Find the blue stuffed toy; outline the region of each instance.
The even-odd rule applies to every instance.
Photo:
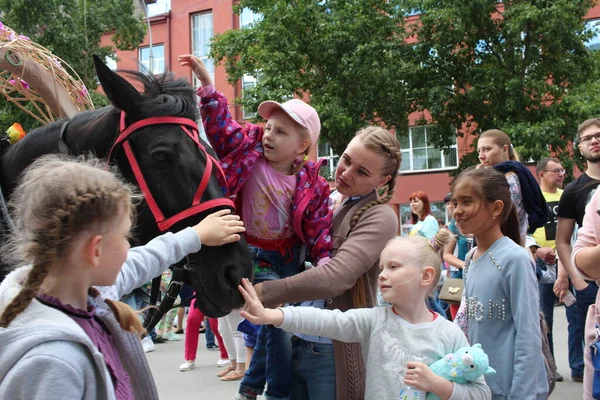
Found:
[[[455,353],[448,354],[441,359],[431,364],[429,367],[434,373],[452,382],[459,383],[464,383],[478,379],[481,375],[493,375],[497,372],[489,366],[489,360],[487,355],[482,349],[480,344],[476,344],[471,347],[467,347],[461,348]],[[439,397],[432,393],[427,396],[427,400],[439,400]]]

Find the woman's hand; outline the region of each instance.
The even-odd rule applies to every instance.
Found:
[[[243,318],[255,324],[267,324],[279,326],[283,321],[283,312],[279,309],[271,309],[265,308],[259,299],[255,291],[253,286],[247,278],[242,278],[242,285],[237,286],[240,292],[241,292],[246,302],[246,304],[240,313]]]
[[[211,246],[218,246],[237,241],[241,238],[239,234],[245,231],[244,225],[239,216],[231,214],[231,209],[221,210],[209,215],[196,225],[192,227],[199,238],[202,245]]]
[[[178,59],[181,66],[186,66],[192,69],[195,76],[199,79],[201,83],[201,87],[205,87],[210,85],[213,83],[209,73],[201,59],[195,56],[188,54],[178,56]]]

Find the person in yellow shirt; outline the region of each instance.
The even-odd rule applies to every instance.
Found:
[[[536,269],[538,273],[539,284],[540,306],[548,327],[548,339],[552,353],[554,354],[552,329],[553,323],[553,316],[556,297],[553,290],[558,260],[556,254],[556,246],[555,239],[557,223],[557,213],[559,201],[563,191],[561,188],[565,177],[565,171],[558,159],[554,158],[543,158],[537,163],[536,170],[542,192],[548,206],[548,218],[545,225],[534,232],[532,236],[539,247],[535,253]],[[545,281],[544,276],[554,276],[554,281]],[[569,314],[574,311],[567,307],[567,317],[570,321]],[[558,375],[556,381],[563,381],[562,376]]]

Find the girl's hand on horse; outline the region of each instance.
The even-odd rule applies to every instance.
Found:
[[[209,73],[201,59],[195,56],[188,54],[178,56],[178,59],[181,66],[186,66],[191,68],[196,77],[201,81],[201,87],[207,87],[213,83]]]
[[[231,210],[226,209],[215,212],[209,215],[196,225],[192,227],[198,236],[202,245],[211,246],[217,246],[241,240],[240,233],[245,231],[244,225],[239,216],[231,214]]]
[[[282,309],[270,309],[263,306],[256,293],[252,284],[247,278],[242,278],[242,285],[237,286],[240,292],[241,292],[246,302],[245,306],[240,313],[242,317],[254,324],[268,324],[278,326],[282,324],[284,316]]]

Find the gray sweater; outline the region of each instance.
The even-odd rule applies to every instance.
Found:
[[[366,366],[366,387],[365,400],[397,399],[405,376],[407,362],[419,356],[428,365],[461,348],[469,345],[461,329],[440,316],[431,322],[413,325],[396,315],[390,307],[379,307],[367,309],[354,309],[344,312],[337,310],[327,310],[305,307],[285,307],[284,312],[284,320],[280,328],[290,331],[323,336],[344,342],[360,342]],[[492,397],[483,377],[476,381],[465,384],[455,384],[451,400],[488,400]]]
[[[476,260],[471,260],[466,277],[465,295],[468,324],[468,336],[472,343],[481,343],[483,350],[489,355],[490,365],[498,374],[486,378],[495,399],[517,399],[521,400],[545,398],[548,391],[546,372],[544,364],[539,319],[539,292],[532,262],[526,250],[507,237],[503,237],[495,242],[489,249]]]
[[[45,305],[34,299],[30,305],[12,321],[8,328],[0,328],[0,399],[20,400],[57,399],[109,400],[115,399],[114,389],[102,355],[77,323],[60,311]],[[171,265],[179,261],[187,254],[199,251],[200,243],[194,231],[188,228],[176,234],[168,233],[153,240],[144,246],[130,249],[114,286],[99,288],[104,298],[117,299],[162,273]],[[156,388],[144,353],[137,335],[122,330],[111,311],[102,298],[89,298],[96,308],[96,313],[106,325],[112,336],[123,365],[129,375],[136,398],[146,400],[158,399]],[[27,266],[18,269],[9,274],[0,286],[0,313],[21,290],[22,283],[31,269]]]

